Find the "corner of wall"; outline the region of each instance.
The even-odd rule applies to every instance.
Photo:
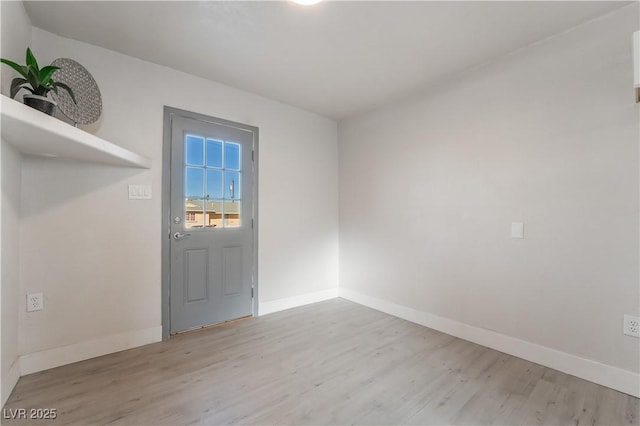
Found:
[[[19,355],[18,343],[19,301],[19,220],[22,162],[22,157],[12,146],[4,141],[0,141],[0,181],[1,185],[0,218],[0,346],[0,380],[2,384],[1,397],[4,404],[19,377],[18,359]]]
[[[639,298],[638,181],[638,109],[633,105],[631,33],[638,28],[637,5],[620,9],[487,64],[435,89],[340,123],[340,295],[397,316],[638,396],[638,341],[622,333],[623,314],[637,315]],[[525,240],[510,238],[511,222],[526,222]],[[392,150],[386,150],[389,138],[401,133]]]
[[[259,307],[259,315],[261,316],[297,307],[332,299],[338,297],[339,290],[337,287],[331,289],[284,298],[265,302],[260,302]]]
[[[2,190],[0,205],[0,344],[0,405],[4,405],[20,376],[18,345],[18,314],[19,296],[18,247],[19,243],[18,226],[20,204],[21,168],[21,155],[5,142],[0,140],[0,167]],[[11,59],[23,58],[26,49],[32,42],[32,24],[21,1],[0,2],[0,56]],[[0,91],[8,96],[11,82],[16,73],[3,69],[0,75]]]

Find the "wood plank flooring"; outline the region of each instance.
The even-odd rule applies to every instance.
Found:
[[[638,424],[640,404],[637,398],[405,321],[342,299],[328,301],[179,336],[170,340],[26,376],[20,380],[4,409],[56,408],[59,416],[54,421],[4,420],[5,425],[44,424],[98,424],[102,425],[271,424],[321,425],[328,424],[388,424],[619,425]]]

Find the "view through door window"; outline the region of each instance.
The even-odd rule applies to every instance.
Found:
[[[185,228],[232,228],[241,226],[241,206],[242,202],[241,193],[242,178],[241,161],[241,146],[237,143],[206,138],[201,136],[188,134],[185,138]]]

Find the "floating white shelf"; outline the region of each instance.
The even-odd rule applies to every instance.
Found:
[[[26,154],[54,157],[60,157],[95,163],[99,163],[149,169],[151,165],[150,159],[135,153],[102,139],[29,107],[6,96],[2,95],[0,112],[2,123],[1,131],[3,140],[11,144],[19,151]]]

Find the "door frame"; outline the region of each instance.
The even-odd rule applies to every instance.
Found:
[[[172,117],[181,117],[240,129],[253,133],[253,197],[252,222],[253,226],[252,269],[253,300],[252,311],[253,316],[258,316],[258,297],[259,293],[258,278],[258,163],[258,149],[259,131],[258,127],[248,125],[176,108],[164,105],[163,132],[162,179],[161,203],[162,207],[161,222],[161,239],[162,243],[161,262],[161,293],[162,339],[167,341],[170,336],[170,305],[171,247],[170,223],[171,217],[171,157]]]

